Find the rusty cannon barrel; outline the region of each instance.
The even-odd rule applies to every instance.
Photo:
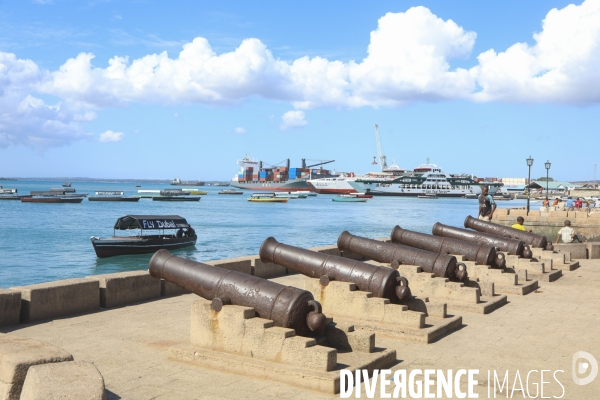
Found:
[[[457,254],[465,256],[468,261],[473,261],[481,265],[488,265],[493,267],[504,268],[506,264],[505,254],[499,252],[491,245],[469,242],[458,239],[436,236],[407,230],[397,226],[392,230],[391,237],[392,243],[404,245],[443,254]]]
[[[532,253],[528,245],[525,245],[522,241],[481,232],[467,230],[442,224],[438,222],[433,226],[432,231],[433,235],[458,239],[478,243],[491,245],[502,251],[512,255],[519,255],[525,258],[531,258]]]
[[[268,237],[262,244],[259,253],[261,261],[278,264],[313,278],[319,278],[322,285],[327,286],[330,280],[334,280],[354,283],[360,291],[372,292],[373,296],[388,299],[395,304],[409,299],[411,295],[407,279],[400,276],[398,271],[390,268],[376,266],[342,257],[320,253],[280,243],[272,237]]]
[[[219,312],[223,306],[228,304],[253,307],[259,316],[273,321],[276,326],[294,329],[298,335],[306,336],[312,331],[318,332],[326,326],[326,318],[321,312],[321,305],[315,300],[310,292],[270,281],[240,272],[225,269],[173,256],[169,251],[162,249],[154,254],[149,263],[149,271],[152,277],[166,280],[184,288],[208,300],[212,300],[212,309]]]
[[[345,231],[338,238],[337,245],[340,250],[344,250],[359,254],[380,262],[390,263],[396,267],[400,263],[415,265],[419,266],[426,272],[434,273],[438,277],[446,277],[454,280],[465,281],[468,277],[466,267],[463,263],[457,263],[456,257],[402,245],[383,242],[353,235]]]
[[[534,233],[523,231],[482,220],[476,219],[471,216],[467,216],[464,222],[464,227],[472,229],[477,231],[520,240],[525,244],[538,248],[553,250],[552,242],[547,240],[546,236],[534,234]]]

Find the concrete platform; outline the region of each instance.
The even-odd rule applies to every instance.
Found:
[[[482,398],[487,398],[487,371],[497,371],[499,376],[510,370],[512,379],[516,370],[526,373],[531,370],[563,370],[556,374],[564,388],[563,399],[596,400],[600,391],[600,376],[586,386],[575,385],[571,377],[572,356],[579,351],[587,351],[600,361],[600,319],[597,314],[600,301],[600,260],[582,260],[580,268],[526,296],[511,296],[509,303],[488,315],[463,313],[463,327],[443,339],[428,345],[381,337],[378,346],[397,350],[397,364],[391,370],[442,369],[479,369],[475,391]],[[75,359],[92,361],[104,377],[108,399],[169,399],[188,400],[201,398],[222,399],[305,399],[328,400],[339,399],[339,395],[327,395],[319,392],[265,379],[245,377],[240,374],[206,368],[168,359],[168,349],[189,342],[190,306],[198,297],[192,294],[162,298],[134,305],[45,322],[0,328],[0,332],[41,340],[62,348],[73,355]],[[561,396],[562,391],[550,375],[552,383],[545,385],[544,396]],[[286,283],[290,276],[276,279],[281,283]],[[514,398],[519,398],[522,392],[515,392]],[[362,383],[362,394],[365,399],[365,387]],[[380,387],[378,383],[376,392],[378,398]],[[530,386],[533,396],[536,387]],[[538,373],[534,379],[540,384]],[[507,398],[502,393],[496,398]]]
[[[430,343],[461,327],[462,321],[461,316],[448,316],[444,314],[439,317],[427,316],[423,312],[411,311],[407,305],[391,304],[388,299],[372,297],[372,293],[358,291],[355,284],[351,283],[331,281],[328,286],[321,286],[319,279],[304,277],[300,275],[296,277],[302,281],[294,284],[311,292],[316,300],[320,302],[326,315],[333,318],[337,322],[342,322],[353,325],[358,330],[375,333],[377,337],[385,336],[424,343]]]

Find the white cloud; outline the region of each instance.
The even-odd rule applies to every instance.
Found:
[[[43,100],[30,94],[34,92],[39,82],[47,78],[48,73],[39,69],[37,65],[30,60],[20,60],[13,54],[0,52],[0,148],[17,145],[24,145],[41,152],[49,148],[68,144],[75,140],[91,136],[82,129],[81,123],[95,118],[95,114],[90,111],[76,109],[60,102],[50,106]]]
[[[107,130],[99,135],[99,141],[102,142],[117,142],[122,140],[124,135],[124,133],[120,132],[115,132],[111,130]]]
[[[179,121],[183,120],[182,119],[181,115],[177,112],[174,115],[174,117]]]
[[[112,57],[105,67],[93,66],[93,53],[82,53],[68,60],[56,71],[41,70],[32,60],[20,60],[13,54],[0,52],[0,147],[23,145],[42,150],[49,147],[62,145],[90,136],[82,128],[84,122],[95,118],[94,110],[109,107],[118,107],[133,103],[174,105],[196,103],[210,105],[236,104],[253,96],[291,103],[296,110],[284,114],[280,128],[285,129],[306,125],[302,110],[320,107],[346,108],[367,107],[395,107],[414,102],[464,99],[479,102],[494,101],[588,105],[600,102],[600,0],[588,0],[580,5],[550,10],[543,21],[541,31],[533,36],[535,44],[517,43],[503,51],[489,50],[478,55],[471,68],[451,68],[451,60],[470,57],[476,38],[476,33],[467,31],[452,20],[443,20],[424,7],[413,7],[404,12],[388,13],[379,19],[377,27],[371,34],[366,57],[361,60],[345,62],[318,57],[302,57],[290,62],[277,59],[259,39],[247,38],[233,51],[217,55],[206,39],[199,37],[184,45],[180,53],[172,59],[166,51],[131,60],[127,57]],[[178,43],[146,35],[146,44],[169,49]],[[123,31],[114,31],[121,39],[139,45],[143,42]],[[55,104],[48,104],[48,95],[58,98]]]
[[[49,4],[54,4],[53,0],[33,0],[33,3],[36,4],[40,4],[44,5]]]
[[[536,45],[530,46],[524,43],[515,44],[503,52],[487,51],[478,56],[479,65],[471,69],[481,90],[472,97],[478,101],[491,101],[498,100],[512,102],[587,104],[600,102],[600,0],[588,0],[578,6],[572,4],[560,10],[553,8],[542,22],[542,31],[533,35]]]
[[[235,133],[242,134],[244,134],[248,131],[242,127],[236,127],[234,130]]]
[[[308,123],[305,119],[305,115],[303,111],[289,111],[284,113],[282,117],[282,123],[279,128],[281,130],[287,130],[293,128],[299,128],[306,125]]]

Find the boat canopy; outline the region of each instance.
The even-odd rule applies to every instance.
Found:
[[[189,228],[190,226],[183,217],[176,215],[129,215],[119,218],[115,224],[114,229],[122,230],[133,229],[166,229]]]

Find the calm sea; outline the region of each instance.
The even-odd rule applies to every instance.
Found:
[[[80,204],[38,204],[15,201],[0,201],[0,288],[99,274],[146,269],[152,254],[124,256],[101,259],[97,258],[90,242],[90,236],[112,236],[116,218],[129,214],[175,214],[183,216],[195,229],[198,235],[197,246],[174,251],[178,256],[203,261],[257,254],[263,240],[271,236],[284,243],[305,248],[335,244],[340,233],[345,230],[358,235],[372,238],[387,237],[396,224],[408,229],[429,233],[435,221],[461,227],[466,214],[476,215],[478,206],[477,200],[376,197],[365,203],[341,203],[332,201],[333,195],[320,195],[303,199],[291,200],[287,203],[251,203],[246,200],[250,191],[241,196],[217,195],[221,187],[204,186],[198,189],[209,192],[198,202],[155,202],[150,199],[141,199],[138,203],[115,202],[90,202],[86,199]],[[97,190],[124,191],[127,196],[137,194],[137,190],[153,190],[170,187],[164,184],[142,184],[142,188],[136,188],[134,183],[73,182],[73,187],[80,193],[93,194]],[[3,188],[17,188],[20,195],[33,191],[61,187],[61,182],[43,181],[0,181]],[[523,206],[524,200],[499,202],[499,207]]]

